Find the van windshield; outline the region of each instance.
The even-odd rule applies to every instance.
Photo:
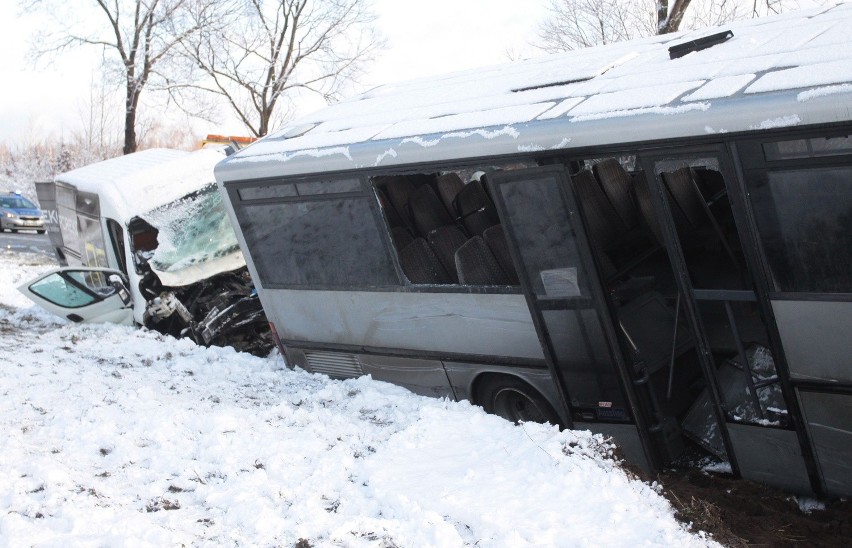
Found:
[[[159,230],[158,245],[149,263],[165,285],[185,285],[218,273],[242,267],[244,263],[236,236],[225,211],[221,195],[213,183],[200,190],[152,211],[142,216],[146,221]]]

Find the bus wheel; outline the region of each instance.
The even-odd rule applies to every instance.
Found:
[[[512,422],[531,422],[557,424],[560,422],[558,416],[548,402],[534,389],[526,383],[515,377],[502,376],[491,376],[484,380],[477,390],[477,402],[488,412],[499,416]]]

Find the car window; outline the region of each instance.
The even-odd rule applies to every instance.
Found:
[[[27,199],[22,197],[8,197],[0,199],[0,207],[11,209],[37,209],[37,206]]]
[[[84,271],[67,271],[63,273],[55,273],[36,282],[29,287],[30,291],[54,304],[68,308],[77,308],[86,306],[113,294],[115,290],[108,282],[102,272]]]

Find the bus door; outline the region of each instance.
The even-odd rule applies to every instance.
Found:
[[[739,215],[735,215],[729,190],[738,188],[724,148],[710,147],[692,151],[640,155],[633,181],[637,205],[652,240],[659,244],[662,260],[650,261],[633,275],[654,277],[655,291],[674,312],[670,359],[662,375],[657,375],[656,395],[670,404],[666,412],[678,424],[684,439],[729,462],[734,474],[797,492],[811,492],[811,473],[808,469],[797,409],[788,384],[778,374],[784,359],[771,318],[757,292],[753,272],[759,272],[755,258],[742,251],[753,248]],[[641,313],[630,321],[642,323],[646,319]],[[685,327],[689,330],[685,339],[676,333]],[[633,278],[621,279],[626,284]]]
[[[576,200],[564,167],[560,165],[489,173],[488,180],[530,310],[547,363],[563,397],[564,412],[570,419],[568,426],[583,428],[613,436],[620,445],[628,458],[646,469],[652,469],[651,447],[641,437],[636,425],[643,422],[644,413],[637,413],[633,394],[623,386],[632,382],[626,375],[624,363],[617,349],[617,340],[583,227],[577,212]]]

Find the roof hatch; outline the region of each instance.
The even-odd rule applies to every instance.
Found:
[[[675,59],[683,56],[689,53],[705,49],[724,42],[733,37],[733,32],[729,30],[706,36],[676,45],[669,48],[670,59]]]

